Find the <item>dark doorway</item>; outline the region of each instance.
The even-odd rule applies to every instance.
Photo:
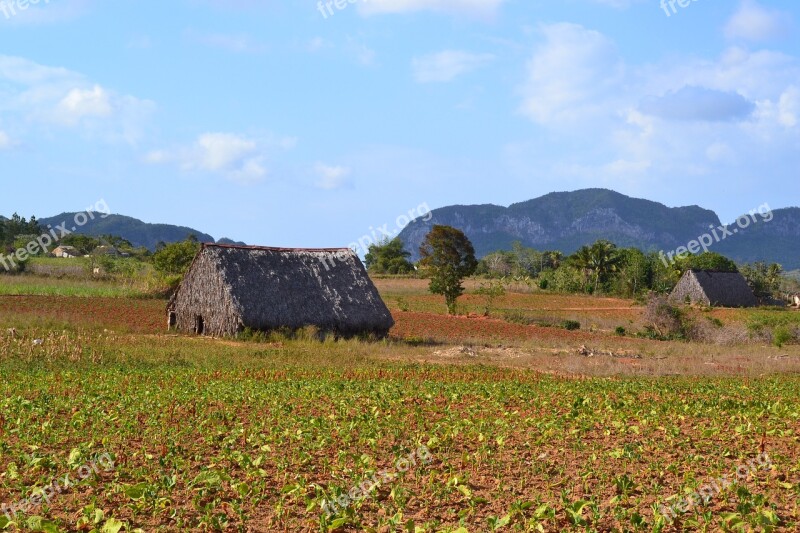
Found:
[[[168,321],[168,327],[169,329],[174,328],[177,324],[177,316],[175,312],[169,312]]]
[[[195,333],[198,335],[203,335],[204,333],[204,321],[203,317],[198,315],[196,318],[195,329]]]

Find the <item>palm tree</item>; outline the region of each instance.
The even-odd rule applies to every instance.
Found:
[[[599,240],[592,247],[593,255],[595,259],[595,293],[600,279],[605,279],[611,273],[617,271],[622,261],[622,257],[619,253],[615,244],[605,240]]]
[[[547,264],[549,268],[554,270],[559,268],[564,257],[562,252],[558,251],[546,251],[542,253],[543,262]],[[544,270],[544,263],[542,266],[542,270]]]
[[[568,258],[568,262],[573,266],[581,271],[584,277],[584,285],[588,281],[592,268],[593,261],[590,246],[581,246],[573,255]]]
[[[621,255],[618,253],[616,245],[606,240],[600,240],[589,246],[584,246],[577,250],[570,258],[571,263],[582,271],[587,279],[591,273],[594,279],[593,292],[596,293],[601,280],[605,280],[609,273],[617,271],[622,259]]]

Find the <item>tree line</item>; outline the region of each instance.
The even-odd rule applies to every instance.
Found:
[[[92,260],[89,266],[91,271],[96,267],[101,268],[104,274],[120,277],[135,277],[143,264],[151,264],[155,272],[170,286],[175,286],[199,250],[200,244],[195,236],[189,236],[184,241],[173,243],[158,242],[154,253],[142,246],[137,247],[122,237],[111,235],[94,236],[73,233],[63,237],[51,245],[47,251],[41,249],[31,257],[43,257],[49,255],[57,246],[68,246],[74,248],[79,256],[89,256]],[[34,215],[27,220],[16,213],[9,219],[0,219],[0,254],[13,254],[19,249],[24,249],[27,245],[45,232]],[[28,261],[15,261],[16,268],[12,273],[25,272]]]
[[[537,250],[515,242],[510,250],[498,250],[476,261],[473,247],[464,233],[450,226],[434,226],[423,242],[420,251],[421,260],[415,265],[409,260],[411,256],[399,238],[371,245],[365,259],[368,271],[372,274],[404,274],[415,273],[431,278],[430,287],[431,292],[444,295],[448,310],[454,311],[456,298],[463,293],[462,279],[474,275],[492,279],[511,279],[525,282],[540,289],[564,293],[602,294],[615,297],[636,298],[651,293],[666,294],[672,290],[687,270],[707,270],[741,273],[759,298],[777,297],[784,281],[782,265],[759,263],[738,265],[732,260],[713,251],[679,257],[672,262],[665,261],[662,255],[654,252],[647,253],[635,248],[620,248],[608,240],[599,240],[590,245],[584,245],[570,255],[554,250]]]

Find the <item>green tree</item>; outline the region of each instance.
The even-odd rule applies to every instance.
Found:
[[[622,259],[617,249],[616,245],[606,240],[600,240],[589,246],[583,246],[572,255],[569,260],[572,265],[583,272],[587,279],[592,279],[592,292],[597,292],[600,284],[606,282],[610,273],[617,271]]]
[[[391,240],[385,240],[379,243],[370,245],[367,253],[365,257],[366,268],[372,273],[379,274],[406,274],[414,270],[413,264],[407,259],[411,254],[404,249],[403,243],[398,237]]]
[[[519,276],[536,276],[541,272],[544,260],[543,254],[532,248],[524,247],[521,242],[517,241],[512,243],[512,248],[516,270],[515,274]]]
[[[659,294],[664,294],[672,291],[680,279],[683,273],[677,264],[665,263],[660,255],[655,252],[651,252],[647,257],[651,272],[651,276],[649,284],[649,288],[653,291]]]
[[[775,263],[768,265],[763,262],[757,262],[751,265],[747,264],[742,266],[741,272],[754,292],[757,297],[762,298],[773,296],[780,291],[782,279],[783,269],[781,265]]]
[[[583,272],[570,264],[563,264],[556,269],[543,272],[540,278],[540,287],[557,292],[566,293],[578,293],[587,291],[587,279]]]
[[[462,231],[449,226],[434,225],[431,231],[425,238],[420,248],[421,259],[420,263],[429,273],[431,277],[429,288],[432,293],[443,295],[449,314],[456,314],[456,299],[465,292],[462,283],[464,278],[471,275],[475,272],[477,264],[473,245]]]
[[[724,272],[738,272],[738,269],[734,261],[718,253],[712,252],[705,252],[698,255],[689,255],[676,259],[676,263],[683,274],[687,270],[706,270]]]
[[[155,270],[163,275],[176,276],[182,276],[187,271],[193,260],[199,251],[201,246],[197,239],[191,236],[189,238],[181,242],[166,245],[153,254],[152,259]]]
[[[636,248],[628,248],[619,251],[620,259],[620,263],[615,277],[616,293],[621,296],[633,297],[649,289],[652,277],[651,264],[646,255]]]
[[[542,254],[542,264],[541,271],[550,270],[554,270],[560,267],[564,258],[564,254],[560,251],[554,251],[544,251]]]
[[[34,215],[29,221],[15,213],[11,216],[11,219],[0,221],[0,248],[5,248],[7,252],[14,248],[14,242],[19,235],[33,235],[38,236],[42,234],[42,230]]]

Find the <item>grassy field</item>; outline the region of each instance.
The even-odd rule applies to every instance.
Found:
[[[0,503],[19,508],[11,523],[0,512],[0,529],[39,531],[566,531],[798,531],[800,525],[800,349],[792,345],[779,348],[755,341],[732,345],[663,342],[617,335],[608,330],[626,316],[630,328],[641,322],[642,310],[630,301],[516,292],[497,302],[498,308],[586,320],[579,331],[487,319],[444,316],[441,302],[426,295],[418,280],[378,280],[378,284],[398,323],[387,341],[291,339],[278,335],[247,342],[166,334],[163,300],[68,296],[0,295]],[[720,311],[724,322],[772,321],[795,316],[773,312]],[[665,509],[699,490],[710,498],[667,521]],[[42,504],[23,508],[26,500],[48,486],[51,492]],[[466,310],[481,315],[478,296],[464,299]]]
[[[67,283],[60,279],[29,276],[4,276],[0,285],[0,295],[23,295],[56,296],[99,297],[133,297],[141,295],[137,289],[101,281],[87,280],[71,280]]]

